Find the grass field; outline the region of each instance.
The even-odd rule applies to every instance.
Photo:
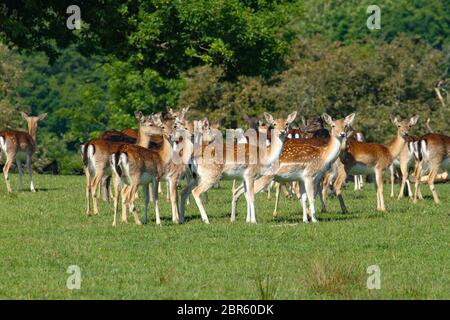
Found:
[[[266,200],[266,194],[258,194],[256,204],[258,225],[245,225],[245,200],[241,199],[238,208],[238,221],[232,225],[229,221],[230,203],[230,183],[222,183],[221,189],[209,192],[209,202],[206,206],[212,225],[203,225],[194,202],[188,207],[187,224],[179,226],[171,224],[169,204],[161,200],[163,227],[155,227],[153,213],[151,223],[145,226],[137,226],[132,223],[111,228],[112,218],[109,204],[101,203],[101,216],[87,217],[84,213],[84,178],[76,176],[35,176],[38,192],[34,194],[27,191],[8,195],[2,178],[0,186],[0,298],[41,299],[126,299],[130,298],[151,299],[389,299],[450,299],[450,277],[449,272],[450,252],[449,242],[450,184],[436,186],[443,202],[439,207],[432,202],[428,188],[423,188],[425,200],[415,206],[408,200],[391,200],[385,187],[387,213],[375,212],[375,195],[372,185],[366,185],[364,192],[354,193],[350,184],[343,193],[351,214],[338,215],[338,201],[332,197],[329,202],[329,213],[319,214],[319,224],[301,224],[300,204],[296,201],[281,198],[278,219],[272,219],[273,200]],[[69,274],[65,272],[71,264],[81,267],[81,290],[70,290],[65,286]],[[381,290],[367,290],[367,267],[378,264],[381,271]],[[12,175],[12,186],[17,190],[19,177]],[[142,199],[137,209],[142,212]]]

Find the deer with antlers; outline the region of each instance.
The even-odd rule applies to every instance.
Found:
[[[33,183],[31,163],[33,155],[36,149],[36,135],[38,122],[44,120],[47,115],[47,112],[36,117],[30,116],[24,112],[20,112],[22,117],[27,122],[28,128],[28,133],[20,131],[8,130],[0,132],[0,152],[6,155],[6,161],[3,168],[3,172],[8,192],[12,192],[9,179],[9,171],[15,160],[16,162],[19,174],[20,184],[20,190],[23,190],[23,183],[22,162],[25,161],[30,181],[30,190],[35,193],[35,188]]]
[[[232,147],[222,143],[213,143],[202,146],[202,154],[193,156],[192,167],[197,179],[195,183],[189,184],[183,192],[181,202],[183,204],[187,195],[191,192],[198,206],[202,219],[205,223],[209,223],[208,217],[204,208],[200,197],[202,193],[210,189],[215,183],[221,179],[242,179],[244,182],[244,187],[247,204],[247,222],[252,223],[256,223],[256,216],[254,206],[254,180],[260,175],[263,168],[269,166],[277,160],[281,152],[286,135],[290,125],[294,120],[297,113],[293,112],[285,119],[274,119],[269,113],[264,113],[265,118],[271,130],[271,143],[269,147],[265,145],[266,141],[255,143],[249,143],[241,145],[243,157],[239,157],[238,145],[233,143]],[[223,152],[224,159],[212,159],[219,152]]]
[[[301,182],[300,192],[303,211],[303,222],[308,223],[308,211],[306,205],[307,199],[309,203],[309,212],[312,222],[318,222],[315,213],[314,198],[317,191],[317,185],[325,173],[336,160],[341,150],[347,136],[347,132],[351,126],[355,116],[353,112],[344,119],[334,120],[328,115],[323,115],[324,121],[331,126],[331,136],[325,142],[322,138],[300,139],[292,139],[285,142],[279,161],[274,164],[271,169],[273,174],[269,172],[260,178],[255,183],[255,193],[261,190],[273,180],[280,182],[290,182],[294,181]],[[236,202],[242,193],[242,189],[236,191],[233,196],[231,220],[235,221]]]

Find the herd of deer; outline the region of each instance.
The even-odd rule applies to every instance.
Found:
[[[363,180],[362,176],[374,174],[378,210],[385,211],[383,192],[383,173],[389,168],[391,172],[391,197],[395,196],[393,189],[395,167],[400,167],[402,177],[399,198],[403,197],[405,185],[414,202],[421,197],[419,183],[425,179],[428,183],[435,202],[440,203],[434,183],[439,172],[445,180],[450,170],[450,137],[432,132],[427,123],[430,132],[420,137],[409,136],[409,130],[419,121],[417,116],[401,122],[396,116],[390,120],[397,128],[397,136],[387,145],[365,142],[362,133],[354,131],[352,124],[355,117],[354,112],[343,119],[334,120],[327,114],[307,122],[303,118],[303,124],[296,128],[292,128],[298,112],[293,112],[286,118],[275,119],[267,112],[262,119],[244,116],[250,128],[246,133],[241,129],[227,130],[227,141],[223,143],[220,131],[214,128],[206,118],[198,121],[189,121],[186,116],[188,107],[176,112],[170,108],[165,112],[146,116],[140,112],[134,113],[140,129],[110,130],[80,146],[86,178],[86,214],[91,215],[91,197],[94,214],[98,214],[98,196],[101,191],[108,200],[112,193],[110,186],[112,181],[114,210],[113,227],[117,224],[117,214],[121,198],[122,222],[127,223],[127,213],[131,212],[137,224],[147,223],[149,202],[153,201],[156,217],[156,224],[161,224],[158,196],[159,182],[166,179],[172,211],[172,222],[184,223],[186,203],[192,195],[198,207],[202,219],[205,223],[209,222],[201,197],[222,179],[243,180],[242,185],[236,188],[233,182],[231,221],[236,219],[236,202],[243,193],[247,203],[247,223],[256,223],[255,194],[266,188],[270,189],[276,184],[276,203],[273,215],[276,216],[280,191],[283,186],[300,199],[303,211],[303,222],[317,222],[314,200],[318,194],[322,204],[322,210],[326,211],[325,200],[331,187],[338,199],[343,213],[348,213],[340,190],[348,175],[353,175],[355,180],[355,190],[362,188]],[[7,190],[11,192],[9,173],[12,164],[16,161],[20,179],[20,189],[23,189],[22,164],[24,160],[29,174],[31,191],[35,191],[32,178],[31,160],[36,147],[37,122],[46,118],[46,113],[34,118],[21,112],[28,125],[29,133],[10,130],[0,131],[0,160],[5,154],[6,160],[3,169]],[[135,202],[139,185],[143,186],[144,202],[144,216],[142,221],[136,211]],[[412,195],[409,178],[410,169],[414,169],[411,176],[415,183],[415,191]],[[179,199],[178,191],[183,178],[188,182]],[[229,142],[228,136],[230,132],[234,138]],[[332,129],[326,130],[325,123]]]

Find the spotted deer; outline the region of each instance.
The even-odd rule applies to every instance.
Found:
[[[340,194],[342,185],[347,175],[362,175],[375,174],[375,186],[377,198],[377,210],[381,211],[385,211],[383,191],[383,175],[386,169],[390,167],[395,158],[397,158],[405,145],[408,138],[409,131],[417,122],[419,116],[415,116],[407,120],[399,121],[397,117],[391,117],[391,121],[397,128],[397,134],[394,140],[390,143],[386,145],[374,143],[361,142],[354,140],[348,140],[345,151],[341,153],[340,159],[344,166],[341,172],[340,182],[335,185],[335,191]]]
[[[417,144],[418,148],[418,163],[415,172],[415,190],[413,200],[415,204],[417,201],[419,189],[418,188],[421,181],[421,177],[424,171],[429,171],[428,177],[427,181],[435,203],[439,204],[440,200],[434,184],[437,175],[440,169],[450,172],[450,137],[442,134],[432,133],[428,133],[420,138]]]
[[[326,143],[317,141],[317,138],[311,139],[292,139],[285,142],[283,149],[278,161],[272,167],[273,175],[269,172],[258,179],[255,183],[255,192],[259,192],[273,180],[280,182],[288,182],[297,181],[301,182],[301,200],[303,211],[303,222],[308,223],[306,200],[309,202],[309,213],[311,217],[311,221],[315,223],[317,219],[315,215],[314,198],[316,190],[315,186],[338,157],[350,127],[356,114],[352,113],[345,118],[338,120],[333,120],[329,115],[323,114],[324,121],[331,126],[331,135]],[[242,193],[242,189],[236,191],[233,196],[231,220],[235,221],[236,202]]]
[[[38,122],[44,120],[48,113],[44,113],[38,116],[30,116],[24,112],[21,112],[21,116],[27,123],[28,129],[28,133],[20,131],[9,130],[1,131],[0,134],[0,152],[6,156],[6,161],[3,168],[3,172],[8,192],[12,192],[9,179],[9,171],[15,160],[18,169],[20,182],[20,190],[23,190],[23,181],[22,162],[25,161],[30,181],[30,189],[33,193],[36,191],[33,183],[31,161],[37,145],[36,141],[36,137]]]
[[[135,140],[131,128],[121,132],[114,130],[110,130],[102,134],[99,138],[93,139],[81,146],[81,151],[86,179],[86,214],[91,215],[90,199],[92,198],[94,216],[99,213],[98,206],[98,199],[99,185],[109,180],[112,174],[110,162],[110,156],[118,151],[123,145],[130,144],[136,144],[146,148],[151,145],[152,135],[161,133],[160,129],[143,122],[144,118],[142,112],[135,112],[135,118],[139,121],[140,125]]]
[[[183,193],[182,200],[183,204],[185,196],[191,192],[198,206],[202,219],[205,223],[209,223],[208,217],[205,210],[200,197],[202,193],[210,189],[215,183],[221,179],[242,179],[244,182],[244,187],[247,204],[247,223],[256,223],[256,216],[254,206],[254,181],[260,174],[263,167],[269,166],[277,160],[281,152],[286,135],[290,125],[294,120],[297,113],[293,112],[285,119],[274,119],[269,113],[264,113],[265,118],[271,129],[271,142],[270,146],[265,146],[265,141],[255,144],[249,143],[242,145],[244,152],[244,159],[239,159],[238,152],[238,145],[235,144],[228,149],[226,144],[221,143],[214,146],[210,144],[202,148],[203,154],[199,155],[193,157],[193,172],[198,178],[196,183],[188,185]],[[208,147],[214,153],[223,151],[223,158],[216,162],[210,154],[204,154]],[[258,155],[264,154],[263,158]]]

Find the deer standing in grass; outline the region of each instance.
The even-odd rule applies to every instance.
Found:
[[[353,112],[344,119],[334,120],[328,115],[323,115],[323,119],[331,126],[331,135],[327,141],[320,141],[316,138],[310,139],[292,139],[285,142],[283,149],[278,161],[272,166],[273,174],[268,173],[255,181],[255,192],[259,192],[273,180],[280,182],[301,182],[300,195],[303,211],[303,222],[308,223],[306,200],[309,202],[309,212],[312,222],[318,222],[315,214],[314,197],[317,190],[316,186],[319,182],[325,173],[337,159],[347,136],[347,132],[351,126],[355,116]],[[242,193],[242,189],[236,191],[233,197],[231,220],[235,221],[236,202]]]
[[[385,171],[399,155],[406,143],[409,131],[417,122],[419,116],[414,116],[408,120],[400,121],[395,117],[390,119],[397,128],[397,134],[394,140],[390,143],[385,145],[374,143],[361,142],[354,140],[347,141],[347,145],[345,150],[341,155],[341,160],[344,165],[344,169],[341,173],[341,178],[335,186],[335,191],[340,194],[340,190],[345,178],[348,174],[355,175],[361,175],[375,174],[375,186],[377,198],[377,210],[381,211],[385,211],[383,191],[383,175]]]
[[[290,125],[294,120],[297,113],[293,112],[285,119],[274,119],[269,113],[263,113],[268,124],[272,128],[271,135],[271,146],[265,146],[266,141],[255,143],[249,143],[241,145],[244,157],[239,157],[237,143],[231,146],[221,143],[210,144],[202,147],[203,155],[194,155],[192,168],[198,179],[198,184],[189,184],[183,192],[182,203],[184,202],[186,197],[191,191],[199,209],[202,219],[205,223],[209,223],[208,217],[202,203],[200,196],[222,178],[227,179],[242,179],[244,182],[244,187],[247,204],[247,223],[256,223],[256,215],[254,207],[254,181],[261,173],[262,168],[269,166],[277,160],[281,152],[285,137]],[[223,159],[212,159],[211,154],[205,154],[209,150],[214,153],[223,151]]]
[[[20,190],[23,190],[23,181],[22,162],[25,161],[30,181],[30,190],[35,193],[35,188],[33,183],[31,163],[33,155],[36,149],[36,135],[38,122],[43,120],[47,116],[47,112],[36,117],[30,116],[21,111],[21,115],[28,125],[28,133],[20,131],[8,130],[0,132],[0,153],[4,153],[6,157],[6,161],[3,168],[3,172],[8,192],[12,192],[9,179],[9,171],[15,160],[16,162],[19,174],[20,184]]]
[[[419,139],[418,143],[419,155],[419,159],[415,171],[415,189],[413,201],[416,204],[418,195],[420,182],[423,171],[427,170],[429,171],[428,180],[428,184],[433,196],[435,203],[439,204],[440,200],[434,184],[437,175],[440,169],[442,169],[448,173],[450,172],[450,137],[442,134],[428,133]]]

